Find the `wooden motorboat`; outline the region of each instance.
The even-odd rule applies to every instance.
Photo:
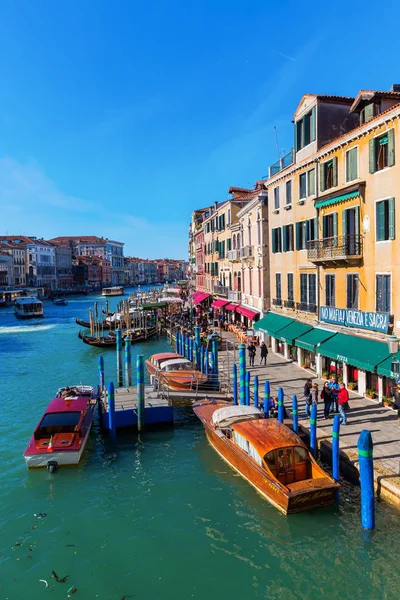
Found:
[[[50,403],[36,428],[24,453],[25,462],[28,468],[48,467],[50,472],[63,465],[78,465],[87,441],[92,423],[97,400],[97,394],[93,387],[80,385],[75,386],[62,388],[57,392],[57,396]]]
[[[206,383],[207,379],[206,375],[200,372],[189,360],[178,354],[174,353],[160,353],[151,356],[146,362],[146,368],[149,374],[152,375],[171,390],[188,390],[196,388]]]
[[[109,336],[98,336],[100,337],[91,336],[80,331],[78,337],[85,343],[91,346],[102,348],[111,347],[116,347],[116,338],[115,333],[110,331]],[[125,345],[125,338],[129,336],[132,344],[144,341],[157,335],[157,328],[153,327],[145,330],[129,330],[122,333],[122,344]]]
[[[209,442],[226,462],[256,488],[259,493],[284,514],[299,512],[333,504],[339,485],[320,467],[298,435],[275,419],[264,419],[260,410],[253,407],[224,404],[211,401],[197,403],[193,407],[195,413],[202,422]]]

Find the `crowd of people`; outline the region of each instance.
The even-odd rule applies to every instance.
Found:
[[[349,394],[343,382],[339,383],[337,379],[336,375],[332,375],[330,381],[325,381],[319,395],[318,384],[310,379],[307,380],[304,386],[304,395],[306,406],[306,414],[309,418],[311,414],[311,407],[314,402],[318,405],[319,398],[323,401],[324,407],[324,420],[331,419],[334,413],[340,413],[341,424],[347,425],[347,413],[350,409],[349,402]]]

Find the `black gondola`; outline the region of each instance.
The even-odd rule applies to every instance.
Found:
[[[81,340],[85,343],[91,346],[103,348],[110,347],[116,347],[116,338],[114,334],[106,337],[95,337],[85,334],[80,331],[78,335]],[[146,330],[134,330],[130,331],[129,335],[132,344],[144,341],[157,335],[158,332],[156,327],[153,327]],[[127,335],[125,332],[122,337],[122,345],[126,344],[125,343],[125,338]]]
[[[101,329],[105,329],[107,330],[113,328],[116,324],[112,323],[105,321],[101,322],[103,323],[97,324],[96,323],[96,327],[100,327]],[[80,326],[85,328],[90,329],[90,322],[88,321],[84,321],[84,320],[77,317],[76,318],[76,323]]]

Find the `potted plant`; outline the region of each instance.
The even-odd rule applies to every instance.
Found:
[[[393,407],[394,398],[387,396],[384,395],[383,398],[383,404],[388,407]]]
[[[356,390],[357,388],[357,383],[353,381],[348,383],[347,388],[350,390]]]
[[[322,374],[322,378],[327,380],[328,378],[329,380],[329,375],[327,371],[323,371]]]
[[[339,376],[337,380],[339,384],[343,383],[343,377],[341,376]]]
[[[374,399],[376,395],[375,391],[372,389],[368,388],[366,391],[366,392],[365,396],[370,399]]]

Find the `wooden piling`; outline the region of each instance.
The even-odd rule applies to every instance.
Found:
[[[310,449],[313,456],[315,459],[317,456],[317,405],[314,401],[311,408],[310,425]]]
[[[130,387],[132,384],[132,372],[131,349],[131,340],[128,335],[125,340],[124,356],[125,376],[125,383],[126,387]]]
[[[253,387],[254,393],[254,407],[257,408],[259,407],[259,384],[258,377],[256,374],[254,377],[254,383]]]
[[[282,387],[278,387],[278,421],[281,423],[285,422],[284,421],[284,411],[285,413],[284,406],[284,392]]]
[[[239,390],[240,404],[245,406],[246,402],[246,390],[245,386],[246,374],[246,348],[245,344],[239,344],[238,348],[239,354]]]
[[[264,416],[265,418],[269,418],[270,414],[269,415],[270,401],[270,382],[267,380],[264,385]]]
[[[117,441],[116,440],[116,431],[115,408],[115,394],[113,381],[108,384],[107,402],[108,404],[108,422],[110,435],[113,442]]]
[[[340,474],[339,468],[340,466],[340,452],[339,447],[340,425],[340,415],[335,415],[333,420],[332,435],[332,475],[335,481],[339,482]],[[338,502],[339,496],[339,492],[337,492],[336,497],[336,502]]]
[[[145,399],[144,376],[144,360],[143,355],[138,355],[137,358],[137,413],[138,431],[141,432],[144,430],[145,422]]]
[[[292,413],[293,427],[293,431],[298,434],[298,405],[297,396],[293,394],[292,399]]]
[[[246,372],[245,383],[245,398],[246,402],[245,402],[247,406],[250,406],[250,372],[248,371]]]
[[[232,376],[233,396],[233,404],[236,405],[238,404],[238,399],[237,380],[237,367],[235,363],[232,367]]]
[[[102,393],[104,389],[104,381],[105,383],[104,374],[104,360],[102,356],[100,356],[98,360],[99,383],[99,392]]]
[[[118,387],[121,387],[123,385],[123,381],[122,358],[122,333],[120,328],[119,327],[116,331],[116,345],[117,367],[117,379]]]

